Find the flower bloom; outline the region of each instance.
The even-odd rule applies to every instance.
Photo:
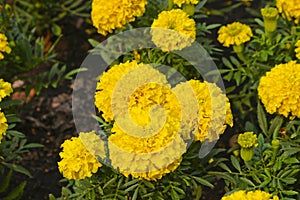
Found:
[[[13,90],[10,83],[8,82],[6,82],[2,79],[0,79],[0,101],[5,97],[10,95],[10,92],[11,94]]]
[[[64,150],[60,152],[60,156],[62,159],[58,164],[59,171],[63,174],[63,176],[69,179],[74,179],[78,180],[83,179],[87,177],[91,177],[93,173],[97,172],[98,168],[102,166],[91,152],[87,150],[86,146],[82,143],[80,136],[78,137],[73,137],[70,139],[65,141],[61,146]]]
[[[295,49],[296,56],[299,60],[300,58],[300,40],[298,40],[295,45],[296,48]]]
[[[173,0],[173,3],[180,7],[183,5],[181,4],[198,4],[199,0]]]
[[[231,24],[226,25],[228,26],[223,26],[219,29],[218,34],[218,41],[224,45],[222,46],[229,47],[230,45],[234,45],[238,46],[250,40],[253,35],[251,29],[248,25],[243,24],[239,22],[234,22]]]
[[[145,0],[124,0],[120,1],[116,0],[109,1],[103,0],[93,0],[92,5],[91,17],[94,26],[98,29],[98,33],[103,35],[107,35],[107,33],[112,33],[113,30],[119,28],[123,28],[125,24],[134,21],[135,17],[142,16],[145,11],[145,6],[148,2]]]
[[[288,19],[289,21],[294,20],[294,22],[298,24],[300,15],[300,5],[298,0],[287,0],[289,1],[283,0],[277,0],[276,2],[276,6],[278,9],[279,13],[281,13],[283,17]]]
[[[257,135],[252,132],[246,132],[242,134],[239,134],[238,139],[238,144],[243,148],[251,148],[258,145],[257,140]]]
[[[222,93],[221,89],[214,84],[215,83],[201,82],[198,80],[189,80],[191,81],[180,83],[172,90],[176,93],[186,93],[187,87],[192,87],[198,106],[198,118],[197,127],[194,134],[194,140],[204,141],[206,138],[210,141],[214,141],[219,139],[219,135],[225,131],[227,125],[233,126],[233,119],[228,98]],[[191,117],[187,118],[188,122],[191,121]],[[192,100],[188,100],[186,101],[192,102]]]
[[[229,195],[222,197],[222,199],[220,200],[279,200],[278,196],[273,196],[272,198],[272,195],[266,192],[259,190],[246,192],[245,190],[239,190]]]
[[[283,64],[276,65],[271,71],[267,72],[265,76],[261,77],[260,82],[258,88],[258,94],[268,113],[272,114],[276,112],[286,117],[290,116],[291,120],[296,117],[300,118],[300,64],[297,64],[296,61],[290,61],[290,62]]]
[[[0,33],[0,60],[4,58],[4,57],[3,53],[8,53],[8,55],[11,51],[11,49],[8,45],[7,38],[4,34]]]
[[[6,133],[6,131],[8,127],[7,120],[3,112],[0,112],[0,144],[3,137]]]
[[[102,117],[106,120],[104,121],[110,122],[114,119],[114,115],[112,109],[112,100],[113,94],[119,81],[122,77],[126,77],[126,75],[135,74],[134,80],[130,80],[129,83],[135,80],[143,80],[145,81],[155,77],[155,82],[163,84],[167,84],[166,77],[157,70],[156,70],[149,65],[139,64],[135,60],[130,62],[130,61],[112,66],[108,71],[103,73],[97,85],[95,96],[95,105],[102,114]],[[126,86],[122,85],[123,89]]]
[[[120,127],[117,119],[111,131],[114,133],[109,137],[110,151],[112,164],[115,168],[119,168],[121,173],[127,176],[130,174],[134,177],[152,180],[160,179],[165,174],[175,170],[180,164],[181,156],[186,150],[186,145],[179,132],[180,128],[180,122],[181,118],[179,102],[176,100],[176,96],[172,92],[169,85],[163,85],[155,83],[148,83],[136,89],[130,97],[128,108],[131,118],[125,121],[125,124],[130,124],[130,119],[135,123],[134,130],[130,131],[130,127]],[[133,132],[140,132],[140,136],[133,134]],[[139,126],[142,129],[139,131]]]
[[[152,40],[156,46],[160,47],[164,51],[180,50],[186,47],[191,45],[196,38],[196,30],[195,21],[189,18],[187,13],[179,9],[174,9],[169,11],[164,11],[159,14],[157,19],[154,20],[151,28]]]

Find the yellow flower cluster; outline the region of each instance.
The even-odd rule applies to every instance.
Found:
[[[6,82],[2,79],[0,79],[0,101],[5,97],[10,95],[10,92],[11,94],[13,90],[10,83],[8,82]]]
[[[7,120],[3,112],[0,111],[0,144],[3,137],[6,133],[6,131],[8,127]]]
[[[87,177],[91,177],[93,173],[97,172],[99,167],[101,167],[101,163],[99,163],[97,159],[94,156],[94,155],[89,152],[86,147],[82,142],[80,136],[78,137],[73,137],[69,140],[64,141],[64,143],[60,146],[64,149],[62,150],[64,151],[60,152],[60,156],[62,159],[58,164],[59,171],[63,174],[63,176],[69,179],[74,179],[78,180],[83,179]],[[79,135],[83,134],[85,133],[79,133],[81,134]]]
[[[258,145],[257,139],[257,135],[252,132],[246,132],[242,134],[239,134],[238,139],[238,144],[243,148],[251,148]]]
[[[228,26],[223,26],[219,29],[218,34],[218,41],[224,45],[222,46],[229,47],[230,45],[234,45],[238,46],[250,40],[253,35],[251,29],[248,25],[243,24],[239,22],[234,22],[231,24],[226,25]]]
[[[112,109],[112,101],[113,93],[116,92],[116,87],[118,82],[122,77],[125,78],[127,77],[125,75],[131,74],[136,75],[135,80],[141,80],[146,81],[147,79],[155,77],[155,82],[163,84],[167,84],[167,81],[164,75],[163,75],[149,65],[139,64],[135,60],[130,62],[128,60],[127,62],[112,66],[107,72],[103,73],[97,85],[95,96],[95,105],[102,114],[103,112],[102,116],[107,122],[111,122],[114,118],[114,115]],[[121,87],[123,91],[126,83]],[[143,70],[145,70],[149,73],[143,73]],[[141,83],[135,83],[138,85]]]
[[[156,46],[160,47],[163,51],[167,51],[180,50],[192,44],[196,38],[196,28],[195,21],[189,18],[188,14],[180,9],[174,9],[169,11],[164,11],[159,14],[157,19],[154,20],[151,28],[152,40]]]
[[[227,196],[222,197],[222,199],[220,200],[279,200],[278,196],[273,196],[272,198],[272,195],[266,192],[259,190],[246,192],[245,190],[239,190]]]
[[[0,102],[1,102],[3,98],[10,95],[10,94],[13,90],[10,83],[6,82],[2,79],[0,79]],[[8,127],[7,120],[3,112],[2,113],[0,108],[0,144],[3,137],[6,133],[6,131]]]
[[[4,58],[4,57],[3,53],[8,53],[8,55],[11,51],[11,49],[8,45],[7,38],[4,34],[0,33],[0,60]]]
[[[300,40],[298,40],[295,45],[296,48],[295,49],[296,56],[299,60],[300,58]]]
[[[218,139],[220,134],[224,132],[227,125],[233,126],[233,119],[228,98],[224,95],[219,87],[212,83],[205,82],[201,82],[198,80],[190,80],[190,81],[178,84],[173,90],[176,93],[185,92],[188,87],[192,87],[194,93],[197,100],[199,112],[198,115],[198,127],[195,132],[195,136],[194,140],[204,141],[206,138],[210,141],[214,141]],[[190,122],[190,116],[188,119]],[[190,102],[193,100],[189,100]]]
[[[145,0],[108,0],[110,1],[102,0],[93,0],[92,5],[91,17],[94,26],[98,29],[98,33],[105,35],[112,32],[115,29],[124,27],[124,25],[135,20],[135,17],[142,16],[145,11],[145,6],[148,2]]]
[[[180,7],[183,5],[181,4],[198,4],[199,0],[173,0],[173,3]]]
[[[260,82],[258,88],[258,94],[268,113],[272,114],[276,112],[286,117],[290,116],[291,119],[294,119],[296,117],[300,118],[300,64],[297,64],[296,61],[291,61],[284,64],[277,65],[268,72],[267,71],[266,76],[261,77]]]
[[[294,20],[294,22],[298,24],[300,15],[300,5],[298,0],[287,0],[289,1],[283,0],[276,0],[276,6],[278,9],[279,13],[281,13],[283,17],[288,19],[289,21]]]
[[[126,176],[131,175],[135,178],[140,178],[150,180],[156,180],[161,178],[164,174],[172,172],[180,165],[181,157],[186,151],[187,145],[186,141],[191,139],[191,131],[195,134],[195,140],[203,141],[207,138],[211,141],[218,139],[220,134],[224,132],[227,123],[232,127],[233,123],[229,100],[215,84],[194,80],[184,83],[179,84],[172,89],[164,75],[149,65],[143,64],[138,64],[136,61],[128,62],[115,65],[102,75],[97,86],[97,91],[95,97],[95,106],[102,112],[106,121],[115,121],[111,130],[113,134],[109,136],[108,141],[109,152],[112,166],[117,169]]]

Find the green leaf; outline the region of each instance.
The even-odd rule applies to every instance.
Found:
[[[240,164],[235,156],[231,155],[231,161],[233,165],[235,168],[236,169],[240,172],[241,172],[241,169]]]
[[[4,192],[8,187],[10,182],[13,170],[9,170],[8,174],[7,174],[2,182],[2,184],[0,186],[0,193]]]
[[[257,115],[259,126],[265,135],[269,138],[271,137],[268,134],[268,127],[267,122],[266,115],[262,106],[260,102],[258,100],[257,111]]]
[[[37,143],[31,143],[26,145],[25,144],[24,148],[40,148],[44,147],[44,145]]]
[[[56,36],[60,36],[62,32],[62,30],[59,25],[55,24],[52,24],[51,29],[52,33]]]
[[[137,200],[139,188],[138,186],[134,192],[133,197],[132,195],[132,200]]]
[[[283,123],[283,117],[279,115],[278,115],[272,120],[271,125],[268,132],[269,135],[278,135],[278,132],[281,127]],[[275,139],[274,137],[273,139]]]
[[[193,180],[194,179],[199,183],[205,186],[207,186],[211,188],[214,188],[214,185],[213,185],[209,182],[206,180],[202,178],[193,176]]]
[[[55,196],[53,194],[49,194],[49,200],[56,200]]]
[[[7,196],[2,199],[4,200],[13,200],[21,197],[22,195],[27,182],[25,181],[23,182],[11,191]]]
[[[103,189],[104,189],[111,184],[113,184],[115,181],[116,183],[117,177],[115,177],[113,178],[106,183],[103,187]]]
[[[124,192],[129,192],[133,190],[134,189],[139,186],[138,182],[137,184],[132,185],[124,190],[126,191]]]
[[[171,199],[174,200],[180,200],[180,198],[176,191],[172,189],[171,190]]]
[[[240,179],[245,183],[252,186],[253,187],[255,187],[255,184],[250,180],[245,177],[241,177]]]
[[[283,190],[282,193],[289,196],[295,195],[299,194],[299,192],[291,190]]]
[[[138,179],[134,179],[124,184],[123,187],[125,187],[125,188],[134,184],[138,182],[140,180]]]
[[[2,164],[11,169],[17,172],[19,172],[26,175],[30,177],[32,177],[32,176],[28,170],[23,167],[19,165],[7,163],[2,163]]]

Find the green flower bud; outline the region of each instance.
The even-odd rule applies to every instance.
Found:
[[[275,31],[277,27],[278,11],[276,8],[268,7],[270,8],[263,8],[261,9],[261,13],[263,17],[264,21],[265,30],[267,33],[271,33]]]
[[[241,153],[240,151],[241,155],[241,158],[246,162],[251,160],[253,156],[254,152],[253,154],[253,148],[241,148]]]
[[[195,6],[192,4],[184,4],[183,7],[183,11],[185,11],[189,16],[193,16],[195,12]]]

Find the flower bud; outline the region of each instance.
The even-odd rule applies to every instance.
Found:
[[[261,9],[261,13],[263,17],[264,21],[265,31],[267,33],[271,33],[275,31],[277,27],[278,11],[276,8],[268,7],[270,8],[263,8]]]
[[[246,162],[251,160],[253,156],[254,152],[253,154],[253,148],[241,148],[241,153],[240,151],[241,155],[241,158]]]

